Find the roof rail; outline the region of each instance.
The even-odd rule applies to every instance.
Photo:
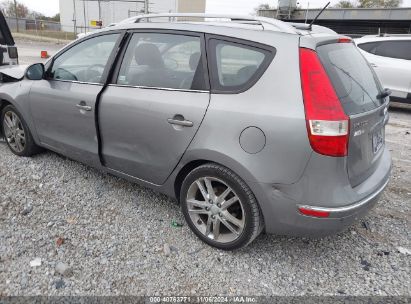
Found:
[[[290,25],[282,21],[274,19],[262,17],[252,16],[231,15],[219,14],[190,13],[162,13],[158,14],[149,14],[136,16],[135,23],[139,23],[145,19],[147,20],[157,18],[194,18],[217,19],[228,19],[233,22],[252,24],[256,24],[261,25],[264,29],[266,25],[273,26],[282,32],[291,33],[297,33],[294,28]]]

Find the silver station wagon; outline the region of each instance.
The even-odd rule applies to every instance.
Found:
[[[165,14],[136,17],[131,23],[120,24],[78,39],[60,51],[45,64],[1,69],[3,82],[0,86],[0,103],[2,132],[12,152],[20,156],[30,156],[46,148],[115,175],[126,178],[176,198],[179,202],[188,225],[201,240],[220,249],[231,250],[246,246],[262,232],[298,236],[322,236],[340,231],[362,216],[375,204],[388,182],[391,168],[391,158],[384,142],[384,131],[388,118],[389,90],[383,89],[373,71],[351,40],[328,29],[316,26],[293,24],[265,18],[190,14]]]

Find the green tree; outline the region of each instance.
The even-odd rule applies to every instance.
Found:
[[[40,20],[51,21],[56,22],[60,22],[60,14],[57,14],[52,17],[48,17],[40,13],[35,11],[31,11],[28,16],[30,18]]]
[[[57,13],[56,15],[50,18],[51,21],[60,22],[60,13]]]
[[[392,8],[399,7],[402,2],[402,0],[359,0],[359,6],[357,7],[364,8]]]
[[[341,0],[333,7],[338,8],[354,8],[355,6],[351,1],[347,0]]]

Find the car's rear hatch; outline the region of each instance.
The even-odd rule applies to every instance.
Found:
[[[388,119],[387,109],[388,103],[387,98],[380,97],[382,89],[376,75],[365,59],[353,43],[333,43],[317,46],[317,52],[320,60],[326,71],[347,116],[349,116],[349,134],[347,164],[347,169],[350,182],[353,187],[357,186],[365,180],[375,171],[384,148],[384,127]]]

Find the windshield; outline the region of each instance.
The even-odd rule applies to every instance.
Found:
[[[335,43],[318,47],[317,51],[321,61],[328,74],[336,92],[347,115],[353,115],[372,110],[378,107],[382,104],[383,100],[376,97],[382,91],[379,82],[374,72],[365,59],[354,45],[350,43]]]

